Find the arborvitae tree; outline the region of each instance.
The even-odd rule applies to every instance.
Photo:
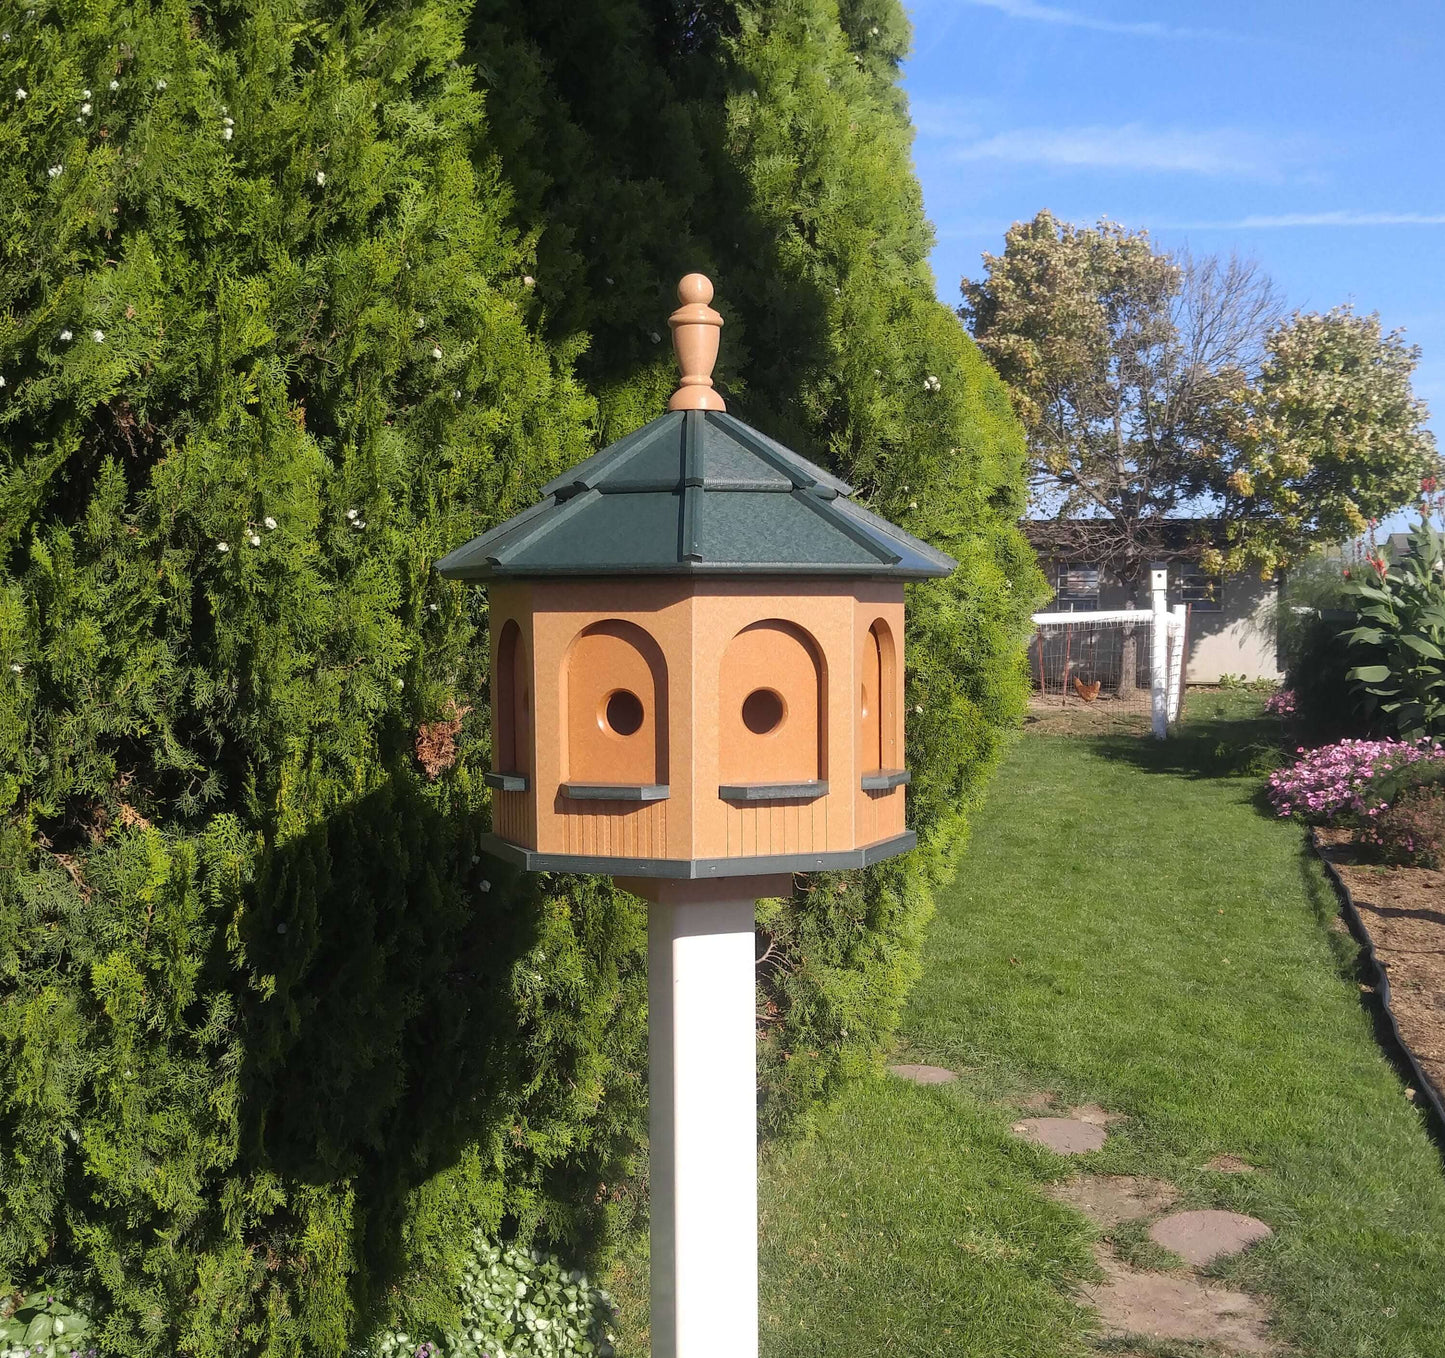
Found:
[[[584,1250],[631,1211],[644,1121],[643,908],[602,881],[515,879],[472,847],[486,822],[485,595],[438,582],[429,565],[442,551],[526,504],[556,471],[657,414],[674,379],[664,320],[679,273],[705,268],[728,318],[720,373],[732,410],[852,479],[877,508],[961,558],[959,573],[911,597],[909,753],[920,854],[862,875],[819,878],[765,914],[764,1083],[771,1125],[782,1124],[843,1073],[875,1062],[913,973],[922,921],[1023,692],[1018,646],[1039,578],[1014,524],[1022,508],[1022,442],[1003,389],[934,292],[897,71],[908,33],[897,1],[673,4],[668,0],[347,6],[332,0],[271,0],[265,5],[5,0],[0,53],[0,779],[0,1284],[47,1279],[93,1302],[114,1353],[339,1353],[375,1315],[400,1312],[417,1332],[452,1306],[448,1284],[474,1225]]]
[[[909,160],[912,132],[898,78],[910,31],[897,0],[754,0],[750,3],[619,0],[579,8],[562,0],[479,0],[471,42],[506,163],[527,163],[518,199],[539,223],[538,282],[553,338],[591,337],[578,366],[598,394],[606,434],[615,438],[656,414],[672,379],[654,318],[670,310],[669,281],[691,267],[711,274],[725,319],[717,378],[732,411],[852,481],[874,508],[957,556],[961,567],[950,580],[911,588],[908,650],[910,817],[923,845],[911,858],[856,875],[811,877],[794,900],[763,915],[763,1092],[769,1125],[783,1124],[841,1075],[875,1062],[913,975],[931,893],[957,854],[972,806],[1024,701],[1021,645],[1043,581],[1017,526],[1024,507],[1024,442],[1005,388],[936,293],[926,258],[932,241]]]
[[[45,4],[5,10],[0,115],[0,432],[0,748],[0,1282],[35,1275],[95,1295],[107,1352],[338,1352],[383,1285],[408,1271],[444,1305],[447,1267],[475,1222],[590,1236],[639,1131],[640,909],[583,887],[547,904],[476,858],[485,754],[482,596],[439,582],[430,565],[445,549],[534,499],[539,484],[592,445],[593,404],[570,374],[570,352],[540,341],[530,241],[516,228],[452,8],[422,4]],[[567,1188],[542,1183],[564,1161]]]

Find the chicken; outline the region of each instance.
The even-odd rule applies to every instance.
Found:
[[[1086,703],[1091,703],[1099,697],[1102,681],[1097,679],[1087,685],[1078,677],[1074,675],[1073,682],[1074,688],[1079,697]]]

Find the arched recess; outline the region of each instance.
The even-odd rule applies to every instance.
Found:
[[[880,618],[873,623],[864,637],[861,656],[860,709],[860,763],[863,773],[901,768],[896,651],[892,633],[886,621]]]
[[[774,619],[757,622],[739,632],[727,646],[721,663],[719,686],[719,737],[720,783],[725,784],[812,782],[826,779],[826,669],[820,650],[809,632],[791,623]]]
[[[613,618],[590,625],[575,638],[565,659],[563,681],[566,730],[564,781],[624,785],[667,785],[668,777],[667,674],[665,660],[659,645],[641,626]]]
[[[504,624],[498,641],[494,691],[494,761],[497,771],[530,774],[532,766],[532,700],[529,665],[520,629],[516,621],[509,619]]]

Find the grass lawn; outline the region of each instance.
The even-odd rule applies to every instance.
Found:
[[[1374,1039],[1355,976],[1353,944],[1331,926],[1337,906],[1297,827],[1272,820],[1256,803],[1260,779],[1245,773],[1270,737],[1253,697],[1226,693],[1193,697],[1182,735],[1162,746],[1132,735],[1025,736],[996,780],[955,884],[942,898],[903,1033],[901,1057],[946,1065],[962,1074],[956,1084],[921,1088],[885,1077],[855,1085],[818,1117],[812,1137],[766,1153],[762,1189],[763,1353],[769,1358],[899,1355],[1062,1358],[1091,1351],[1090,1317],[1069,1300],[1071,1286],[1093,1275],[1090,1225],[1043,1195],[1042,1186],[1075,1170],[1160,1176],[1181,1188],[1183,1207],[1228,1207],[1264,1218],[1275,1237],[1212,1272],[1271,1302],[1278,1340],[1313,1358],[1441,1358],[1445,1353],[1445,1181],[1439,1153]],[[1009,1135],[1022,1098],[1042,1090],[1125,1114],[1103,1151],[1068,1163]],[[1157,1260],[1141,1231],[1114,1235],[1121,1256],[1143,1266]],[[1218,1153],[1244,1157],[1259,1172],[1227,1176],[1202,1167]],[[1192,1353],[1189,1348],[1134,1346],[1133,1353]]]

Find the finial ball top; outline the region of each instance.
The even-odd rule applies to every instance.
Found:
[[[706,275],[694,272],[686,275],[680,280],[677,289],[678,300],[683,304],[710,304],[714,295],[714,286]]]

